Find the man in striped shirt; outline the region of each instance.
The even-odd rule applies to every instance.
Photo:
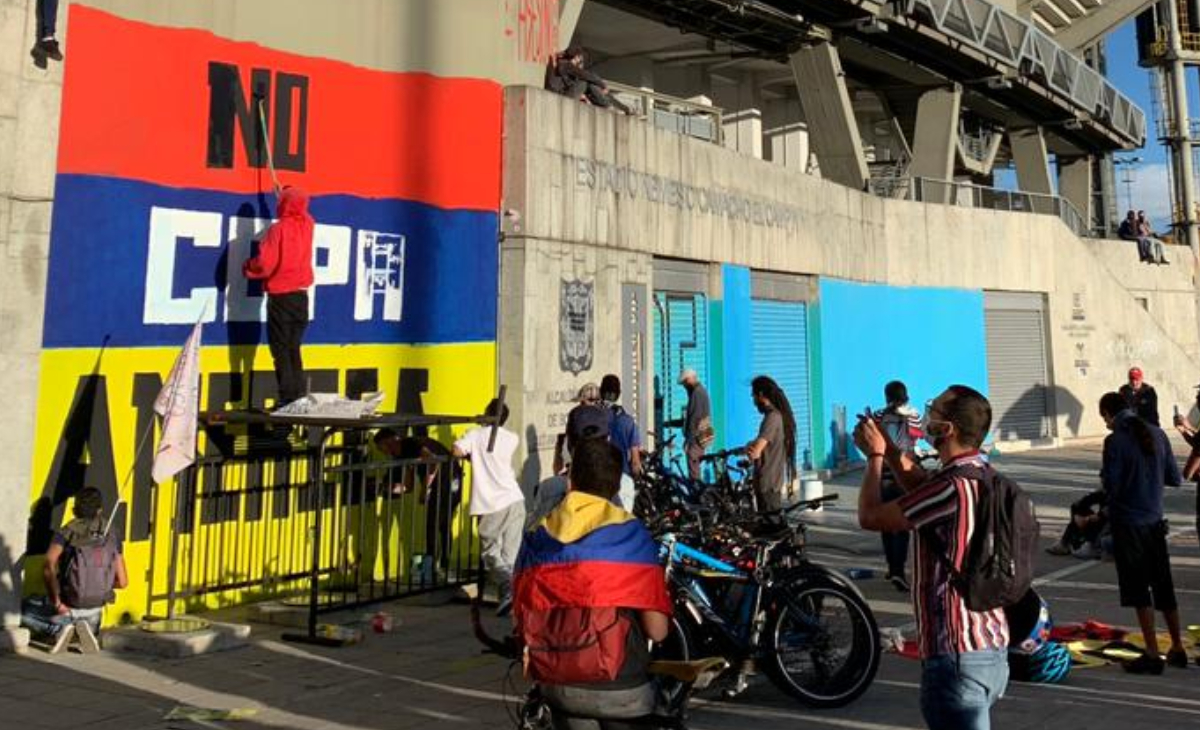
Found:
[[[894,532],[911,529],[916,535],[912,598],[917,620],[919,648],[923,666],[920,700],[923,716],[931,730],[989,730],[991,707],[1003,694],[1008,678],[1007,651],[1009,632],[1003,609],[971,612],[950,580],[951,569],[962,570],[975,524],[975,508],[982,486],[977,475],[987,464],[979,449],[991,425],[991,408],[986,398],[972,388],[955,384],[926,406],[924,434],[937,451],[944,468],[931,476],[896,446],[873,418],[862,417],[854,433],[855,443],[868,459],[857,506],[860,525],[866,530]],[[885,504],[880,500],[880,483],[885,461],[907,493],[899,499]]]

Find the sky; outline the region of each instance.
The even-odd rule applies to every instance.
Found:
[[[1147,142],[1143,149],[1117,154],[1118,159],[1140,157],[1141,162],[1131,166],[1133,178],[1128,186],[1124,181],[1127,173],[1120,165],[1117,169],[1117,192],[1118,208],[1121,213],[1130,208],[1144,209],[1157,230],[1165,230],[1170,224],[1171,201],[1169,187],[1167,151],[1157,139],[1151,92],[1151,76],[1149,70],[1138,66],[1135,23],[1131,20],[1114,31],[1108,38],[1108,75],[1111,82],[1147,114]],[[997,186],[1007,188],[1015,188],[1015,171],[1009,169],[997,173]],[[1190,81],[1192,105],[1200,103],[1196,78],[1193,71]],[[1193,111],[1192,116],[1200,116]]]
[[[1108,71],[1110,81],[1147,114],[1147,141],[1144,149],[1118,155],[1118,159],[1140,157],[1142,162],[1133,166],[1133,180],[1130,186],[1124,182],[1126,171],[1117,167],[1117,188],[1118,208],[1122,211],[1130,208],[1145,209],[1157,229],[1164,229],[1169,225],[1171,205],[1169,186],[1167,152],[1157,138],[1151,91],[1151,76],[1149,70],[1138,66],[1134,21],[1129,21],[1108,37]],[[1193,103],[1197,101],[1195,78],[1191,82]],[[1132,191],[1133,203],[1128,200]]]

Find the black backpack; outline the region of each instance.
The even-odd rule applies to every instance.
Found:
[[[1014,482],[988,465],[981,468],[969,467],[959,472],[964,477],[978,480],[980,487],[975,513],[975,527],[961,571],[955,570],[946,557],[951,584],[963,597],[967,608],[972,611],[985,611],[1017,604],[1026,596],[1032,585],[1039,528],[1032,499]],[[942,554],[947,555],[949,550],[943,549]]]

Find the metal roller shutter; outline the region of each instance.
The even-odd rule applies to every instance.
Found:
[[[653,369],[659,381],[655,398],[661,398],[661,404],[655,414],[656,429],[666,438],[673,433],[678,433],[679,429],[663,429],[661,421],[681,418],[688,401],[687,392],[677,381],[679,373],[686,368],[695,369],[701,382],[711,391],[707,369],[707,340],[708,334],[707,299],[703,294],[691,293],[655,292],[654,323],[656,338],[656,361]]]
[[[811,430],[810,379],[808,351],[807,307],[804,303],[756,299],[752,301],[751,316],[752,338],[752,366],[755,375],[767,375],[775,380],[783,390],[792,408],[797,430],[797,460],[800,468],[811,468],[812,435]]]
[[[989,294],[985,311],[989,397],[993,410],[993,429],[998,440],[1035,440],[1053,436],[1049,405],[1050,383],[1047,364],[1045,322],[1041,295]]]

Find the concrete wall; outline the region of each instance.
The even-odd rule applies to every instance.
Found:
[[[652,279],[651,259],[647,254],[533,239],[509,234],[502,248],[501,275],[502,302],[499,341],[500,357],[500,381],[508,386],[507,398],[512,412],[510,426],[520,434],[525,455],[520,473],[526,489],[551,473],[556,436],[565,431],[566,417],[582,384],[599,382],[606,373],[622,374],[623,359],[622,317],[624,284],[645,287],[647,307]],[[563,367],[560,357],[563,310],[563,285],[577,281],[591,288],[594,306],[590,366],[576,372]],[[633,392],[631,383],[623,383],[625,395]],[[642,334],[648,344],[650,333],[648,325]]]
[[[27,503],[32,475],[32,460],[42,328],[40,313],[43,307],[54,182],[54,163],[57,147],[62,67],[56,63],[43,70],[34,67],[28,52],[36,35],[35,0],[14,0],[0,4],[0,243],[4,264],[0,269],[0,393],[4,393],[6,426],[0,434],[0,501],[9,506],[0,515],[0,629],[0,650],[25,640],[23,633],[12,630],[17,626],[21,578],[16,565],[24,552],[26,511],[16,507]]]
[[[519,134],[524,152],[506,176],[505,206],[522,214],[522,236],[599,248],[898,286],[1038,292],[1047,294],[1051,366],[1058,399],[1059,437],[1101,435],[1104,427],[1093,408],[1101,394],[1123,382],[1131,354],[1154,353],[1141,363],[1165,404],[1191,402],[1198,348],[1194,309],[1183,305],[1192,265],[1190,252],[1174,246],[1171,267],[1144,267],[1113,244],[1078,240],[1057,218],[880,199],[695,140],[657,131],[638,121],[599,112],[532,89],[507,90],[506,135]],[[1130,288],[1152,301],[1148,312],[1136,302]]]

